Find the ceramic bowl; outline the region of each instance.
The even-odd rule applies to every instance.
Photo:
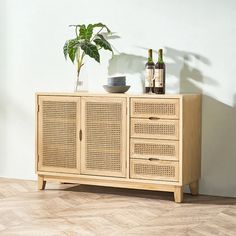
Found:
[[[131,86],[117,86],[103,85],[103,87],[107,92],[112,93],[123,93],[127,92],[130,87]]]
[[[109,77],[108,80],[108,85],[111,86],[126,86],[126,76],[115,76],[113,77]]]

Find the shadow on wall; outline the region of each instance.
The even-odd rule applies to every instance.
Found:
[[[202,91],[201,87],[203,84],[207,84],[215,86],[218,84],[213,79],[202,74],[198,67],[199,67],[200,63],[207,65],[211,65],[210,61],[205,57],[199,54],[194,53],[192,52],[182,51],[168,47],[165,47],[165,56],[167,59],[171,59],[172,62],[168,63],[166,63],[167,67],[167,75],[177,77],[179,81],[179,92],[181,93],[192,92],[198,93],[202,93]]]
[[[231,107],[209,96],[203,94],[202,109],[202,177],[200,183],[200,192],[206,194],[228,196],[236,196],[236,190],[235,186],[236,173],[235,169],[236,163],[236,95],[234,95],[234,107]],[[210,60],[201,55],[190,52],[182,51],[167,47],[165,49],[167,58],[174,62],[170,63],[167,63],[167,74],[172,75],[179,78],[179,89],[181,93],[204,93],[204,85],[213,86],[218,86],[218,82],[203,74],[199,68],[200,62],[206,65],[210,65]]]
[[[232,196],[236,197],[236,186],[235,182],[236,178],[236,173],[235,169],[236,163],[236,108],[228,106],[208,96],[204,95],[203,100],[202,132],[202,172],[201,191],[208,194],[219,195]]]
[[[144,68],[147,58],[137,55],[124,53],[120,53],[116,55],[115,55],[109,60],[108,71],[108,75],[110,76],[118,74],[125,74],[125,75],[129,74],[134,75],[132,74],[137,74],[138,78],[139,81],[136,81],[137,84],[141,84],[143,89],[144,89]]]
[[[167,60],[167,78],[174,77],[178,79],[180,93],[203,93],[202,120],[202,177],[200,183],[200,192],[206,194],[213,195],[232,196],[236,196],[236,190],[235,185],[236,173],[235,169],[236,163],[235,152],[236,154],[236,95],[234,95],[234,107],[231,107],[211,97],[204,94],[204,85],[217,87],[219,85],[217,81],[204,74],[200,69],[202,65],[207,66],[211,65],[210,61],[202,55],[191,52],[177,50],[169,47],[165,47],[165,56]],[[137,74],[144,89],[144,66],[147,59],[143,56],[121,53],[109,60],[108,75],[123,74]]]

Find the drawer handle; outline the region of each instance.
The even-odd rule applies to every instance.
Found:
[[[157,161],[161,159],[157,158],[150,158],[147,160],[152,161]]]
[[[157,120],[161,118],[155,117],[149,117],[149,120]]]

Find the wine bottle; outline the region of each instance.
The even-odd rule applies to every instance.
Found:
[[[165,65],[163,59],[163,51],[164,50],[160,49],[158,51],[158,61],[155,66],[154,80],[153,87],[153,92],[157,94],[165,94]]]
[[[153,93],[153,81],[154,77],[155,65],[153,61],[152,54],[152,49],[149,49],[148,52],[148,60],[145,66],[145,71],[146,69],[145,74],[146,72],[145,77],[145,93]]]

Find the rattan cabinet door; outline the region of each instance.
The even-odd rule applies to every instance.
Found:
[[[80,128],[80,97],[46,96],[39,96],[38,99],[38,142],[37,146],[38,150],[38,171],[47,171],[69,173],[79,173],[80,167],[79,169],[80,143],[78,137],[79,132]]]
[[[82,115],[81,130],[82,128],[81,157],[81,174],[85,174],[102,176],[125,177],[126,175],[126,124],[126,98],[90,97],[81,98]]]

